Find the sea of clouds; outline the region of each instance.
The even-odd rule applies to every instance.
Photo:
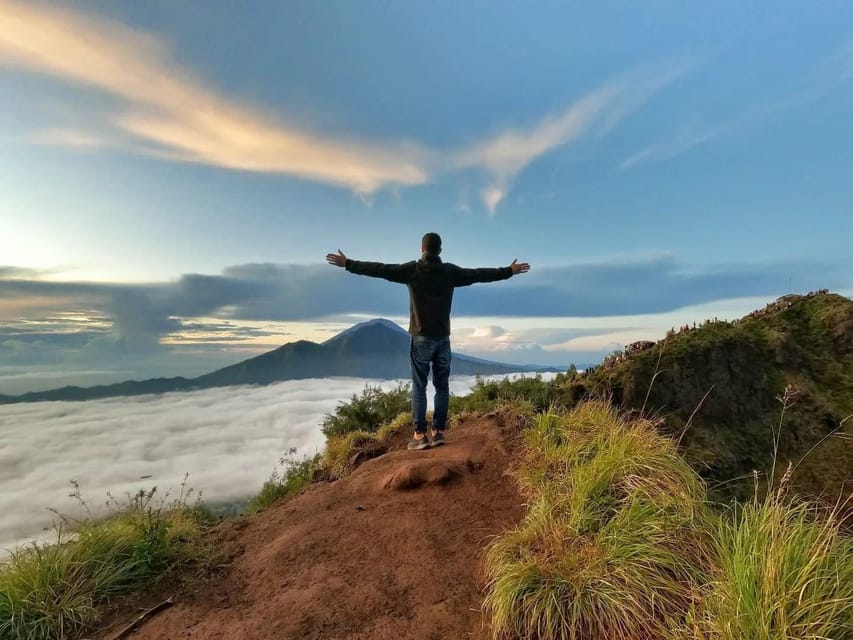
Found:
[[[56,538],[50,531],[58,518],[49,508],[75,518],[81,515],[78,503],[69,497],[72,480],[78,482],[83,496],[93,510],[103,510],[108,492],[120,498],[141,488],[179,489],[186,473],[189,477],[187,485],[202,493],[207,502],[239,501],[256,493],[277,465],[280,457],[292,447],[309,456],[323,448],[324,438],[319,427],[324,415],[371,383],[391,390],[399,381],[371,381],[355,378],[333,378],[282,382],[274,385],[229,387],[182,393],[114,398],[81,402],[42,402],[0,406],[0,558],[10,549],[35,537]],[[451,379],[451,393],[464,394],[475,381],[470,376]]]

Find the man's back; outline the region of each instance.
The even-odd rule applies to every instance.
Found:
[[[424,335],[434,337],[450,336],[450,314],[454,289],[457,285],[454,277],[455,265],[442,262],[439,257],[425,256],[416,262],[408,284],[410,295],[410,325],[409,330],[412,335]]]
[[[358,274],[379,277],[408,286],[410,294],[410,321],[409,332],[416,336],[444,337],[450,335],[450,315],[454,288],[473,284],[479,282],[489,282],[506,279],[513,275],[511,267],[471,269],[465,269],[451,263],[445,263],[437,256],[425,255],[419,260],[401,264],[387,264],[346,260],[346,270]]]

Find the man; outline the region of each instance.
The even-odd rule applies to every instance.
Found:
[[[340,251],[327,254],[326,259],[328,263],[356,274],[382,278],[390,281],[407,285],[410,293],[410,355],[412,374],[412,410],[415,433],[407,448],[411,450],[421,450],[444,444],[444,432],[446,428],[449,399],[449,380],[451,359],[450,338],[450,313],[454,288],[485,282],[507,279],[514,275],[529,271],[529,264],[513,261],[509,267],[466,269],[441,261],[441,238],[436,232],[423,235],[420,260],[399,264],[389,264],[351,260]],[[433,426],[431,434],[432,442],[427,438],[426,405],[426,389],[430,366],[435,389]]]

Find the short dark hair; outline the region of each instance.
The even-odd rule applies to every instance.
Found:
[[[422,239],[422,247],[425,252],[430,255],[437,256],[441,253],[441,238],[438,233],[430,232],[424,235]]]

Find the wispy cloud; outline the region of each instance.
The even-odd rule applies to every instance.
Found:
[[[695,148],[746,125],[753,123],[775,113],[799,108],[824,98],[841,85],[853,78],[853,43],[848,43],[818,63],[812,70],[812,74],[806,78],[800,78],[798,87],[788,95],[744,110],[718,122],[716,125],[700,127],[692,123],[682,125],[666,136],[625,158],[618,166],[619,170],[624,170],[668,160],[688,152]]]
[[[81,149],[86,149],[93,150],[113,146],[113,143],[104,137],[92,132],[80,129],[68,128],[55,128],[41,131],[29,137],[29,141],[36,144],[41,144],[63,146]]]
[[[584,96],[559,114],[547,117],[527,128],[507,129],[483,141],[453,154],[452,166],[463,168],[480,168],[489,175],[490,181],[480,192],[481,200],[492,215],[506,196],[516,176],[538,158],[558,147],[568,144],[591,132],[603,135],[611,131],[621,120],[640,107],[651,97],[686,72],[690,65],[685,63],[631,74],[600,87]]]
[[[0,4],[0,61],[10,66],[50,75],[72,84],[99,91],[116,98],[121,106],[94,130],[54,128],[37,135],[33,141],[89,149],[116,146],[174,161],[194,162],[235,170],[286,174],[351,189],[365,199],[381,188],[395,189],[427,183],[448,172],[473,169],[485,174],[486,184],[479,189],[480,198],[491,214],[504,199],[517,176],[538,157],[595,129],[600,135],[612,129],[620,120],[685,71],[685,66],[650,69],[629,75],[593,90],[565,109],[524,127],[500,129],[477,143],[437,150],[408,140],[381,141],[329,136],[289,124],[261,109],[246,105],[211,89],[173,60],[167,47],[158,37],[102,18],[71,10],[8,0]]]
[[[686,126],[679,129],[669,138],[658,141],[631,155],[619,164],[619,168],[623,170],[672,158],[687,152],[693,148],[711,140],[730,129],[730,126],[724,125],[713,128],[705,128],[701,129],[690,126]]]
[[[583,98],[559,115],[547,118],[527,129],[508,129],[482,142],[456,153],[454,166],[461,168],[477,167],[486,171],[493,181],[479,192],[482,200],[491,213],[505,197],[513,179],[534,160],[545,153],[578,137],[588,129],[614,98],[618,91],[616,87],[605,87]]]
[[[43,270],[5,265],[0,265],[0,279],[13,278],[35,278],[39,277],[45,273]]]

